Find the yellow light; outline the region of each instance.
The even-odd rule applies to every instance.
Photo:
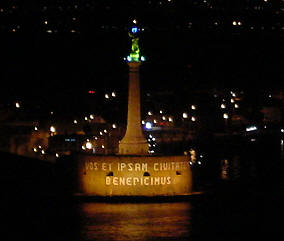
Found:
[[[233,24],[235,27],[237,25],[237,21],[233,21],[232,25]]]

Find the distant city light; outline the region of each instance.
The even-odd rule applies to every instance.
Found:
[[[93,148],[93,147],[92,143],[88,141],[87,143],[86,141],[86,145],[85,145],[88,150],[89,148],[89,150]]]
[[[111,97],[116,97],[116,93],[114,92],[113,91],[111,95],[113,96]]]
[[[191,121],[195,122],[196,120],[196,119],[193,115],[191,118]]]
[[[138,28],[136,27],[132,27],[131,32],[133,33],[137,33],[138,32]]]
[[[151,129],[152,127],[152,123],[150,122],[146,122],[145,126],[147,130],[148,129]]]
[[[229,117],[230,116],[226,113],[224,113],[223,116],[224,119],[228,119]]]
[[[108,99],[109,99],[109,95],[107,94],[105,94],[105,98]]]
[[[191,105],[191,109],[194,110],[196,110],[196,106],[195,105]]]
[[[50,126],[50,132],[55,133],[56,132],[56,128],[54,126]]]
[[[19,102],[16,102],[15,104],[16,108],[20,108],[20,106]]]
[[[257,130],[257,127],[255,126],[250,126],[246,128],[247,133],[248,132]]]
[[[222,110],[223,109],[227,108],[226,107],[226,106],[223,102],[221,105]]]
[[[112,128],[114,129],[117,128],[116,124],[112,124]]]
[[[188,114],[187,113],[183,113],[183,118],[188,118]]]

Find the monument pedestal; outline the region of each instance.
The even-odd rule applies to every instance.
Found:
[[[119,154],[128,155],[147,155],[149,149],[148,144],[143,134],[141,126],[140,90],[139,70],[141,63],[139,62],[129,62],[129,80],[128,101],[128,105],[127,126],[125,135],[119,144]]]

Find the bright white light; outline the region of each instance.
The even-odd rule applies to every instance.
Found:
[[[16,102],[15,106],[17,107],[15,108],[20,108],[20,106],[19,102]]]
[[[239,106],[236,102],[236,104],[234,104],[234,106],[236,109],[240,107]]]
[[[170,116],[168,120],[170,121],[168,122],[173,122],[173,118],[171,117]]]
[[[35,152],[37,152],[38,151],[36,147],[34,147],[33,150]]]
[[[112,124],[112,128],[114,129],[117,128],[116,124]]]
[[[196,120],[196,119],[193,115],[191,118],[191,121],[195,122]]]
[[[162,120],[166,120],[166,117],[164,116],[162,116]]]
[[[235,27],[237,25],[237,21],[233,21],[232,23]]]
[[[131,61],[131,57],[129,56],[127,56],[127,61]]]
[[[113,96],[111,97],[116,97],[116,93],[114,92],[113,91],[111,95]]]
[[[144,126],[145,122],[143,119],[141,122]]]
[[[187,113],[183,113],[183,118],[188,118],[188,114]]]
[[[76,124],[78,123],[77,120],[74,120],[73,123]]]
[[[57,152],[55,155],[58,159],[59,155]]]
[[[194,110],[196,109],[196,106],[195,105],[191,105],[191,109]]]
[[[36,127],[35,125],[34,130],[37,131],[38,129],[37,125]]]
[[[92,119],[94,119],[94,115],[91,114],[90,117],[90,119],[94,120]]]
[[[248,132],[257,130],[257,127],[255,126],[250,126],[246,128],[247,133]]]
[[[226,113],[224,113],[223,116],[224,119],[228,119],[229,117],[230,116]]]
[[[56,128],[53,126],[50,127],[50,132],[55,133],[56,132]]]
[[[141,56],[141,61],[145,61],[145,57],[143,56]]]
[[[234,103],[235,101],[232,97],[230,101],[232,103]]]
[[[156,125],[157,121],[155,118],[153,121]]]
[[[152,113],[151,111],[148,111],[148,114],[149,116],[153,114]]]
[[[221,105],[222,110],[223,109],[227,108],[226,107],[226,106],[223,102]]]
[[[284,129],[281,129],[281,132],[284,133]]]
[[[135,19],[133,19],[133,23],[136,24],[137,24],[137,20]]]
[[[90,149],[88,150],[92,149],[93,146],[91,142],[87,141],[89,142],[86,142],[86,145],[85,145],[87,149]]]
[[[152,123],[150,122],[146,122],[145,126],[147,129],[151,129],[152,127]]]
[[[109,95],[107,94],[105,94],[105,98],[108,99],[109,99]]]

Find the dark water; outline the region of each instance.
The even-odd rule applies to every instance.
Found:
[[[52,241],[67,240],[71,241],[100,240],[104,241],[111,240],[190,240],[279,240],[283,232],[283,205],[284,197],[283,192],[259,193],[245,193],[241,191],[229,190],[225,188],[204,196],[182,201],[159,202],[119,203],[61,200],[51,198],[43,200],[15,200],[4,207],[2,206],[1,217],[4,222],[3,229],[8,235],[2,240],[45,240]]]
[[[81,200],[75,199],[67,195],[47,195],[44,191],[49,185],[42,181],[38,182],[32,178],[27,182],[27,177],[22,176],[20,170],[12,179],[6,178],[1,187],[5,197],[1,199],[0,211],[2,223],[1,227],[3,240],[70,241],[100,240],[104,241],[127,240],[161,240],[165,241],[178,240],[190,240],[195,241],[222,240],[226,241],[235,240],[282,240],[284,207],[283,162],[283,145],[281,150],[279,139],[275,140],[256,141],[244,143],[219,143],[198,151],[203,154],[202,165],[193,167],[195,172],[196,187],[204,190],[205,194],[186,199],[174,198],[136,200],[138,199],[94,200],[87,199]],[[39,172],[35,168],[32,173]],[[3,169],[4,174],[7,169]],[[52,181],[48,178],[48,183]]]

